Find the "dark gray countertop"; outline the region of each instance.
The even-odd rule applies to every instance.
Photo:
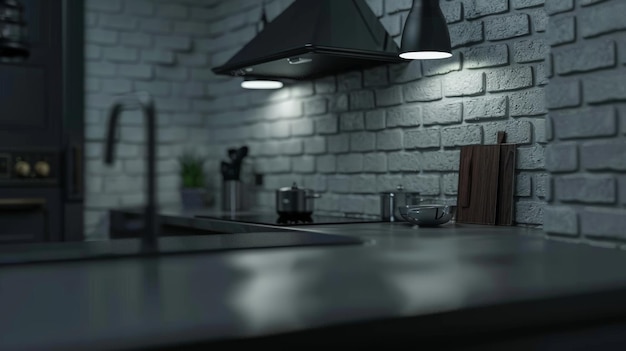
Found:
[[[417,228],[404,223],[369,223],[365,224],[317,225],[300,228],[322,233],[348,235],[363,239],[369,244],[325,247],[308,247],[229,251],[207,254],[195,254],[7,266],[0,268],[0,350],[94,350],[142,348],[277,334],[370,321],[418,318],[415,322],[433,320],[442,315],[458,324],[445,328],[448,334],[482,323],[487,329],[506,325],[557,322],[565,315],[568,320],[582,320],[607,315],[626,316],[626,271],[618,268],[626,265],[626,252],[545,240],[538,229],[449,224],[436,228]],[[481,320],[463,321],[463,312],[481,310]],[[426,329],[412,329],[416,335],[434,332]],[[372,335],[377,329],[363,327],[363,334]],[[564,306],[553,303],[555,298],[571,302]],[[205,236],[179,240],[203,242]]]

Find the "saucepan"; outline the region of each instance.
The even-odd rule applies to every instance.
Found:
[[[280,188],[276,190],[276,209],[279,215],[312,215],[314,208],[314,199],[321,196],[310,189],[298,187],[295,181],[292,186]]]
[[[456,205],[436,204],[423,204],[421,205],[408,205],[399,207],[399,211],[402,217],[409,222],[421,226],[437,226],[448,222],[453,219],[456,211]]]

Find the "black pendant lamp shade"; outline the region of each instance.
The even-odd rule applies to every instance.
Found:
[[[407,59],[438,59],[451,57],[451,43],[447,24],[439,5],[439,0],[413,0],[412,7],[406,20],[402,35],[400,57]]]
[[[16,0],[0,0],[0,58],[19,59],[23,59],[29,57],[29,50],[27,42],[27,32],[26,23],[24,20],[24,7]]]

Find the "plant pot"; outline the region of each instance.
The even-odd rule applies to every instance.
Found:
[[[181,199],[182,207],[186,209],[200,208],[205,207],[206,201],[206,190],[203,188],[182,188],[180,192],[181,192]]]

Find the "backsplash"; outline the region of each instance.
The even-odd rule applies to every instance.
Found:
[[[114,94],[143,89],[155,94],[159,116],[159,199],[162,206],[179,204],[177,156],[188,146],[209,156],[210,185],[217,197],[220,188],[219,161],[225,157],[227,147],[250,146],[245,172],[264,174],[264,186],[254,188],[256,206],[274,208],[274,189],[296,182],[323,193],[316,201],[316,213],[379,215],[379,192],[394,189],[398,184],[427,196],[454,201],[457,193],[459,146],[495,142],[497,130],[507,131],[509,141],[519,144],[516,181],[515,220],[522,225],[542,225],[548,177],[544,165],[546,103],[544,92],[550,67],[544,60],[550,49],[547,39],[548,18],[542,0],[456,0],[440,2],[448,23],[455,54],[451,59],[390,65],[299,83],[274,92],[242,91],[239,79],[213,75],[210,68],[226,61],[256,34],[261,12],[261,0],[88,0],[87,5],[87,79],[87,237],[94,239],[105,237],[106,209],[143,203],[143,133],[141,115],[129,113],[122,117],[117,163],[109,169],[101,162],[107,110]],[[391,35],[399,42],[404,20],[412,1],[408,0],[370,0],[366,1]],[[292,0],[267,0],[265,6],[269,21],[278,15]]]
[[[321,192],[323,196],[316,200],[316,212],[334,214],[344,213],[374,215],[380,214],[378,192],[391,190],[401,183],[408,190],[421,192],[424,196],[454,200],[457,194],[459,147],[463,145],[495,143],[497,131],[506,130],[510,142],[519,143],[515,220],[520,224],[541,225],[547,177],[544,168],[545,122],[546,109],[544,87],[547,83],[545,58],[550,49],[545,39],[547,20],[542,1],[440,1],[449,25],[454,52],[452,59],[383,66],[363,71],[354,71],[313,81],[305,81],[275,92],[245,92],[239,86],[241,79],[215,77],[205,111],[210,132],[207,142],[218,157],[225,155],[225,147],[249,145],[251,172],[264,174],[264,186],[256,191],[257,205],[274,208],[274,190],[294,182]],[[212,65],[222,64],[241,47],[239,39],[253,34],[254,24],[245,25],[238,10],[251,2],[230,0],[217,3],[216,12],[228,11],[214,28]],[[367,1],[390,34],[399,42],[404,20],[412,1]],[[291,2],[272,2],[270,20]],[[219,190],[220,181],[216,176],[214,187]],[[284,7],[275,9],[277,3]]]
[[[626,69],[626,23],[623,18],[626,8],[626,2],[617,0],[611,1],[580,0],[575,3],[571,1],[546,1],[546,11],[549,15],[549,26],[548,41],[551,46],[551,57],[553,64],[553,76],[546,92],[547,106],[549,110],[548,136],[550,143],[546,151],[546,166],[551,175],[551,190],[547,205],[544,230],[552,236],[568,240],[611,246],[622,246],[626,233]]]

